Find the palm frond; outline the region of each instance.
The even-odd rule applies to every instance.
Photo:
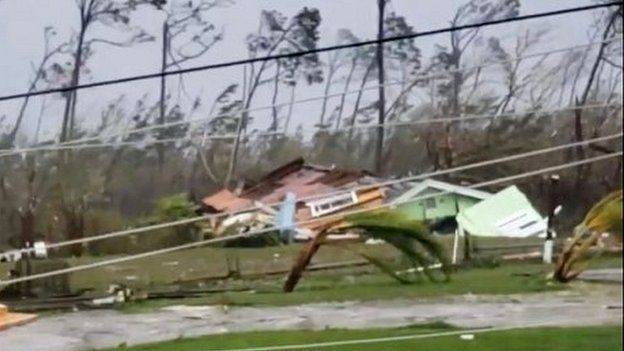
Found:
[[[586,256],[592,246],[596,244],[601,234],[605,232],[612,232],[616,234],[622,235],[622,190],[610,193],[593,206],[588,212],[583,221],[575,227],[572,239],[562,252],[559,257],[553,277],[560,282],[567,282],[573,279],[581,273],[584,267],[578,265],[584,256]]]
[[[442,265],[442,271],[446,280],[450,278],[450,261],[446,255],[444,247],[431,235],[426,227],[422,222],[408,219],[394,211],[383,210],[367,214],[359,214],[347,217],[345,222],[349,223],[343,227],[343,230],[359,230],[365,235],[377,239],[381,239],[394,246],[398,250],[416,267],[423,267],[423,271],[430,280],[437,280],[432,271],[427,267],[438,260]]]
[[[620,190],[609,194],[592,207],[584,219],[583,223],[589,230],[606,232],[607,231],[614,231],[618,233],[622,233],[622,191]]]
[[[285,292],[293,291],[303,272],[320,246],[326,244],[325,239],[329,232],[337,232],[356,231],[366,237],[381,239],[393,246],[408,260],[415,270],[416,274],[424,273],[431,281],[440,281],[430,266],[435,263],[441,263],[444,282],[450,278],[451,266],[443,246],[429,233],[425,225],[418,221],[410,220],[395,211],[385,210],[347,216],[343,219],[338,219],[323,226],[315,238],[304,247],[295,261],[287,278],[283,288]],[[356,252],[356,253],[402,284],[410,284],[415,282],[402,276],[389,264],[365,252]]]
[[[399,275],[393,267],[382,260],[371,255],[361,252],[357,252],[357,254],[382,271],[402,284],[410,284],[414,282]]]

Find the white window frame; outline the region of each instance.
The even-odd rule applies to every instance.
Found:
[[[353,205],[358,202],[358,197],[355,191],[344,194],[337,195],[330,197],[308,202],[307,201],[306,206],[310,208],[312,217],[319,217],[331,213],[335,212]]]

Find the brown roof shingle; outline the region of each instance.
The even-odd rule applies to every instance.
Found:
[[[244,189],[239,196],[225,189],[204,198],[201,202],[213,212],[232,211],[239,210],[247,206],[251,206],[254,200],[267,204],[281,201],[287,192],[292,192],[298,198],[335,191],[349,184],[352,184],[363,178],[371,175],[365,171],[328,168],[308,164],[300,157],[266,174],[256,185]]]

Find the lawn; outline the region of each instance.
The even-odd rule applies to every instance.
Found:
[[[124,305],[123,310],[131,312],[138,312],[173,304],[203,305],[212,304],[243,305],[288,305],[319,302],[334,301],[410,298],[422,298],[461,294],[506,294],[536,292],[561,289],[565,286],[550,282],[546,277],[551,267],[533,263],[518,263],[514,264],[505,264],[496,268],[482,268],[462,269],[453,274],[451,281],[444,283],[435,283],[425,280],[419,283],[407,285],[401,284],[381,273],[355,274],[349,272],[315,273],[306,275],[293,293],[285,294],[281,291],[282,277],[238,283],[249,287],[250,291],[215,293],[200,297],[180,300],[168,299],[150,300]]]
[[[105,291],[111,283],[122,283],[137,288],[146,288],[175,283],[225,276],[228,272],[228,259],[233,267],[238,260],[241,275],[255,275],[263,272],[289,269],[301,249],[301,244],[257,248],[240,248],[200,247],[113,265],[77,272],[68,276],[73,290],[78,290],[92,288],[99,291]],[[362,259],[352,251],[364,251],[376,257],[387,260],[397,259],[397,250],[389,245],[366,245],[360,244],[350,244],[351,251],[337,246],[325,246],[314,256],[313,263],[319,264]],[[64,259],[71,266],[75,266],[115,258],[120,256],[88,256]],[[439,236],[440,242],[446,247],[447,252],[451,252],[453,237],[449,235]],[[509,244],[526,243],[533,243],[535,239],[506,239],[503,243]],[[479,245],[501,244],[500,240],[495,241],[490,238],[479,239]],[[12,264],[0,263],[0,274],[5,277]],[[45,265],[45,261],[33,260],[34,266]]]
[[[453,274],[450,283],[434,283],[424,280],[418,284],[403,285],[383,274],[372,266],[306,273],[293,293],[285,294],[281,291],[284,273],[256,278],[248,276],[262,271],[288,269],[301,245],[247,249],[198,248],[147,259],[80,272],[71,276],[72,289],[92,287],[102,291],[112,282],[125,282],[134,288],[154,290],[182,288],[186,290],[202,289],[225,290],[239,290],[207,293],[201,296],[181,299],[153,299],[125,304],[120,309],[129,312],[142,312],[165,306],[177,304],[200,305],[218,304],[235,305],[287,305],[334,301],[390,299],[405,298],[424,298],[463,294],[504,294],[525,293],[564,289],[563,285],[553,283],[546,277],[553,267],[535,262],[505,262],[495,268],[460,268]],[[333,247],[323,247],[315,257],[314,264],[358,259],[352,252]],[[226,257],[239,257],[243,279],[217,279],[201,280],[207,276],[224,275],[227,271]],[[591,267],[622,267],[622,258],[618,255],[605,255],[591,261]],[[366,249],[380,257],[391,259],[396,256],[396,251],[387,245],[366,245]],[[71,260],[72,265],[98,260],[90,257]]]
[[[122,306],[122,310],[130,313],[148,311],[157,308],[176,304],[199,305],[221,304],[226,305],[258,305],[277,306],[324,302],[357,301],[384,299],[392,299],[429,298],[465,294],[505,294],[530,293],[566,289],[567,285],[554,283],[547,277],[553,267],[536,262],[506,262],[495,268],[470,268],[458,269],[452,276],[451,281],[444,283],[435,283],[425,280],[419,283],[407,285],[400,284],[386,275],[369,266],[367,274],[360,269],[356,272],[346,269],[335,271],[306,273],[293,293],[285,294],[280,290],[283,280],[282,276],[252,280],[236,280],[228,284],[241,288],[247,288],[247,291],[234,291],[208,294],[201,297],[178,299],[161,299],[140,301]],[[595,258],[589,268],[622,267],[622,256],[611,255]]]
[[[146,288],[206,278],[213,278],[225,276],[228,272],[228,260],[233,267],[237,259],[241,275],[251,275],[274,270],[281,270],[289,268],[301,248],[301,244],[256,248],[228,248],[206,247],[195,248],[118,264],[111,265],[74,273],[69,276],[72,289],[77,290],[91,288],[101,291],[105,291],[110,283],[124,283],[132,287]],[[360,258],[352,252],[335,247],[324,247],[314,259],[314,263],[322,263],[354,260]],[[365,245],[368,251],[377,256],[388,259],[396,256],[396,251],[388,245]],[[114,258],[120,256],[84,256],[79,258],[69,258],[65,261],[71,266],[81,265]],[[0,263],[0,274],[5,277],[12,264],[6,263]],[[33,260],[34,265],[45,264],[45,261]]]
[[[436,351],[497,351],[501,350],[510,351],[542,350],[549,351],[581,351],[622,350],[622,326],[610,326],[571,328],[536,328],[474,333],[474,340],[462,340],[458,335],[461,331],[441,326],[416,326],[407,328],[389,329],[350,330],[300,331],[256,332],[217,335],[190,339],[184,339],[156,344],[131,347],[123,350],[134,351],[159,351],[172,350],[181,351],[238,350],[248,348],[330,342],[363,339],[371,339],[431,333],[458,333],[451,335],[393,341],[388,341],[325,347],[314,346],[310,348],[296,347],[291,350],[310,350],[347,351],[388,350],[399,351],[403,350]]]

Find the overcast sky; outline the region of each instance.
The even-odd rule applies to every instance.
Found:
[[[235,0],[234,5],[213,12],[212,17],[215,24],[224,31],[225,39],[203,57],[188,64],[187,67],[244,58],[246,54],[244,37],[257,29],[260,11],[264,9],[276,9],[291,17],[304,6],[319,8],[322,18],[320,30],[322,46],[334,44],[337,29],[348,28],[362,39],[374,38],[376,29],[376,0]],[[32,76],[31,62],[37,61],[42,51],[42,35],[44,26],[55,26],[60,38],[66,38],[78,25],[78,14],[73,0],[0,0],[0,95],[12,94],[25,91]],[[157,38],[153,43],[141,44],[131,48],[118,48],[104,47],[96,52],[89,64],[91,72],[82,82],[110,79],[139,74],[158,72],[160,62],[160,33],[163,15],[156,10],[144,10],[134,13],[133,22]],[[487,28],[483,35],[496,35],[507,41],[521,29],[548,26],[551,32],[538,51],[588,42],[587,30],[595,13],[586,12]],[[392,0],[388,10],[405,16],[418,32],[447,26],[456,8],[466,1],[438,0]],[[158,82],[154,80],[80,91],[78,114],[83,124],[90,125],[99,119],[99,111],[106,102],[123,93],[136,97],[145,92],[157,97]],[[204,101],[211,101],[222,88],[240,79],[242,68],[232,68],[196,74],[187,78],[188,86],[194,93],[201,94]],[[521,15],[589,4],[591,0],[521,0]],[[43,135],[53,138],[60,121],[62,102],[57,98],[46,111],[44,128],[48,131]],[[434,43],[448,41],[448,34],[418,39],[417,43],[425,57],[431,54]],[[19,100],[11,103],[0,102],[0,117],[4,115],[10,120],[15,116]],[[306,117],[313,114],[319,104],[312,106],[298,106],[296,110],[297,123],[306,123]],[[41,98],[36,98],[27,116],[25,131],[33,128]],[[319,95],[323,89],[319,86],[299,91],[298,99]],[[269,105],[268,94],[260,94],[256,100],[258,105]],[[279,99],[286,100],[286,93]]]

